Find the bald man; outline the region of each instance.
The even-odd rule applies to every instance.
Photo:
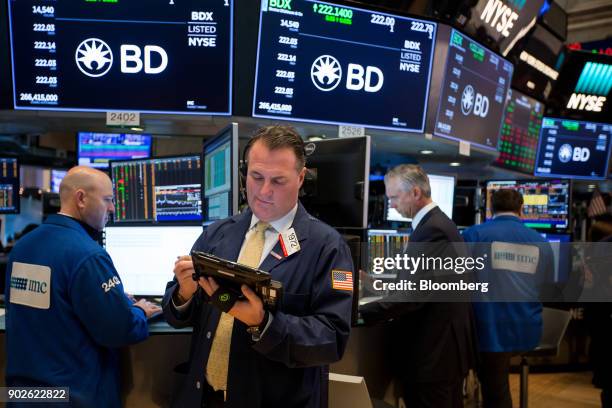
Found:
[[[6,297],[6,351],[7,357],[6,384],[13,387],[69,387],[71,407],[121,407],[117,348],[144,340],[148,337],[147,318],[160,309],[143,300],[133,303],[124,293],[120,278],[108,254],[96,241],[114,208],[112,185],[107,175],[97,170],[78,165],[69,171],[60,185],[61,210],[18,242],[10,253],[7,272]]]

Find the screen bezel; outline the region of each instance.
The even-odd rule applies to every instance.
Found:
[[[203,225],[209,225],[220,220],[207,220],[208,211],[205,207],[205,153],[208,147],[215,144],[229,133],[230,145],[231,167],[230,171],[231,183],[231,205],[229,209],[229,217],[238,214],[239,202],[239,185],[238,180],[239,174],[239,157],[238,153],[239,149],[239,144],[238,123],[233,122],[223,128],[213,137],[204,141],[202,146],[201,157],[201,172],[202,176],[201,191],[202,221]]]
[[[165,221],[124,221],[116,222],[113,216],[112,222],[108,222],[106,226],[117,226],[119,225],[134,226],[164,225],[173,226],[202,225],[202,219],[198,220]],[[202,157],[201,153],[170,155],[136,159],[118,160],[113,160],[109,161],[109,166],[108,168],[109,176],[112,182],[113,190],[113,197],[114,199],[115,185],[115,181],[113,177],[112,166],[113,163],[121,163],[141,161],[151,160],[195,157],[199,157],[201,166],[202,166]],[[201,213],[203,210],[202,205],[202,201],[201,199],[200,209]]]

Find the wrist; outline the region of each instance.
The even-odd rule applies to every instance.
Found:
[[[181,305],[185,303],[190,299],[192,295],[183,294],[179,286],[178,290],[175,291],[174,296],[175,303],[178,303],[178,305]]]

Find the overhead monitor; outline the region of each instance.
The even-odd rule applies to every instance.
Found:
[[[79,132],[77,135],[77,157],[79,165],[84,165],[104,170],[108,169],[108,162],[111,160],[124,160],[150,157],[151,153],[152,138],[150,134],[126,134],[86,132]]]
[[[20,170],[18,160],[18,158],[0,157],[0,214],[18,214],[20,210]]]
[[[571,190],[569,180],[551,180],[542,179],[538,180],[488,181],[486,185],[486,220],[493,219],[492,204],[492,196],[495,191],[502,189],[512,189],[522,193],[524,203],[522,208],[523,212],[522,220],[526,226],[539,229],[553,231],[563,231],[569,227]]]
[[[568,51],[563,65],[560,71],[559,78],[552,90],[547,105],[547,116],[564,117],[581,120],[591,120],[597,122],[611,122],[612,112],[610,99],[612,87],[612,61],[611,56],[581,51]]]
[[[370,159],[371,142],[369,136],[362,137],[331,139],[306,143],[306,165],[308,171],[303,187],[303,195],[299,198],[307,211],[324,222],[336,228],[367,228],[369,185]]]
[[[34,0],[8,0],[9,23],[15,109],[90,111],[121,111],[153,113],[231,115],[231,96],[233,33],[233,0],[201,1],[196,0],[144,2],[133,0],[42,2]]]
[[[59,193],[59,190],[61,182],[65,176],[68,170],[52,169],[51,168],[50,183],[50,189],[52,193]]]
[[[430,184],[432,199],[447,216],[452,219],[454,202],[454,198],[455,178],[451,176],[446,176],[429,174],[428,176]],[[390,207],[388,200],[387,201],[387,211],[386,220],[390,222],[411,222],[413,219],[404,217],[395,209]]]
[[[238,197],[239,193],[238,178],[238,123],[232,123],[221,131],[213,138],[205,142],[203,149],[203,181],[202,191],[204,223],[209,223],[226,218],[238,212]]]
[[[504,108],[513,70],[512,64],[498,55],[456,30],[451,30],[445,70],[434,129],[434,133],[438,136],[461,141],[466,141],[485,149],[493,150],[497,149],[498,137]]]
[[[509,90],[507,103],[500,133],[498,149],[500,153],[494,164],[498,166],[528,174],[533,174],[537,152],[538,142],[544,109],[544,104],[515,90]]]
[[[276,0],[262,0],[253,110],[253,116],[270,118],[323,123],[356,125],[373,128],[423,132],[437,24],[434,22],[341,5],[311,0],[280,1]]]
[[[110,165],[113,184],[115,203],[115,209],[114,222],[120,223],[133,222],[187,222],[200,223],[202,219],[201,192],[202,175],[200,154],[196,155],[178,156],[148,159],[141,159],[125,161],[111,161]]]
[[[135,296],[164,296],[166,284],[174,278],[173,270],[176,257],[182,255],[188,255],[193,245],[203,231],[201,226],[122,226],[117,225],[105,227],[104,242],[106,251],[108,252],[119,275],[124,288],[125,292]]]
[[[536,163],[535,175],[546,177],[569,177],[577,179],[585,179],[602,180],[608,178],[608,165],[612,135],[612,124],[607,124],[546,117],[543,120]]]

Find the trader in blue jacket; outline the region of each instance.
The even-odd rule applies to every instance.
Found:
[[[348,247],[336,231],[308,214],[298,200],[298,193],[305,174],[304,142],[291,127],[271,126],[259,129],[244,150],[248,162],[246,185],[249,209],[242,214],[216,222],[206,229],[192,248],[267,271],[274,279],[282,282],[284,291],[278,310],[266,311],[259,297],[246,286],[242,286],[243,297],[225,305],[226,290],[211,278],[200,278],[199,282],[192,281],[193,265],[188,256],[179,257],[174,268],[175,279],[168,284],[163,303],[164,313],[169,323],[175,327],[194,326],[190,363],[186,379],[174,402],[176,407],[327,407],[328,364],[341,359],[348,339],[350,329],[353,264]]]
[[[552,248],[540,234],[524,225],[521,220],[523,200],[521,193],[510,189],[501,189],[492,194],[492,205],[493,219],[480,225],[473,226],[463,232],[464,241],[473,243],[473,256],[485,256],[485,269],[476,272],[475,281],[488,282],[489,291],[486,295],[486,299],[477,299],[473,304],[479,343],[480,361],[478,376],[482,386],[483,407],[512,408],[512,403],[508,378],[512,354],[533,349],[539,344],[542,330],[542,305],[539,300],[541,287],[551,283],[554,270]]]
[[[68,387],[72,407],[121,407],[117,348],[144,340],[148,337],[147,317],[160,309],[143,300],[133,304],[125,294],[119,277],[108,254],[96,241],[114,208],[112,184],[108,176],[97,170],[79,166],[70,170],[60,185],[61,210],[19,241],[11,251],[8,263],[6,290],[6,342],[7,354],[6,381],[9,387]]]

